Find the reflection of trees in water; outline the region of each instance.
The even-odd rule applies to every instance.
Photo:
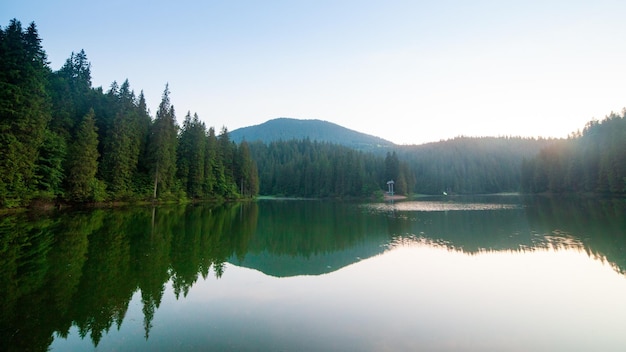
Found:
[[[408,211],[372,212],[351,203],[313,201],[245,203],[213,207],[205,206],[117,209],[30,217],[23,215],[0,217],[0,350],[47,350],[55,334],[65,338],[73,325],[97,345],[104,334],[122,323],[133,295],[140,289],[146,340],[149,336],[152,320],[163,298],[166,283],[171,280],[176,297],[185,296],[200,276],[224,275],[224,262],[233,258],[241,260],[262,253],[272,259],[287,258],[281,265],[294,265],[293,257],[305,262],[321,256],[326,260],[332,257],[342,266],[379,253],[389,246],[419,242],[473,255],[487,251],[523,251],[541,248],[583,249],[592,257],[608,261],[619,273],[626,274],[626,201],[614,200],[529,198],[524,200],[524,207],[504,210],[412,212]],[[309,270],[301,266],[294,270]]]
[[[101,212],[95,211],[88,215],[80,213],[71,217],[63,216],[53,218],[40,213],[32,218],[22,215],[5,217],[0,220],[0,300],[0,349],[21,351],[34,350],[46,350],[51,341],[54,332],[66,337],[73,322],[69,316],[73,304],[72,299],[77,293],[86,256],[88,243],[87,234],[101,225]]]
[[[374,236],[381,240],[386,238],[387,228],[387,221],[383,218],[370,216],[359,209],[355,204],[329,201],[288,201],[267,201],[262,204],[256,233],[249,245],[249,252],[254,253],[265,252],[275,255],[300,256],[306,258],[315,255],[337,252],[349,248]]]
[[[199,275],[206,277],[213,266],[216,275],[222,275],[224,262],[233,254],[244,255],[247,242],[254,232],[258,213],[256,203],[248,203],[213,207],[161,207],[154,213],[149,208],[137,208],[129,210],[97,210],[86,213],[68,213],[57,217],[43,216],[33,221],[22,215],[0,218],[0,290],[4,293],[0,300],[0,350],[15,351],[46,351],[53,340],[53,333],[66,338],[72,325],[76,326],[81,337],[90,336],[95,346],[113,326],[119,327],[123,321],[133,294],[139,289],[143,306],[145,335],[148,339],[155,311],[159,306],[165,290],[165,284],[171,279],[177,295],[187,293]]]
[[[626,201],[622,199],[568,198],[531,197],[523,199],[524,208],[497,211],[399,212],[392,215],[402,224],[396,224],[392,232],[394,236],[390,246],[411,243],[418,242],[470,254],[494,251],[531,251],[541,249],[568,250],[585,250],[590,257],[607,262],[619,273],[626,274]]]
[[[572,198],[563,197],[553,198],[539,198],[530,198],[526,201],[528,218],[537,233],[545,234],[547,239],[564,238],[569,238],[576,242],[580,243],[589,256],[608,262],[619,273],[626,274],[626,200],[620,199]]]
[[[275,277],[283,277],[299,275],[318,275],[328,273],[368,257],[379,254],[384,250],[381,246],[388,240],[389,218],[378,216],[374,216],[364,211],[357,203],[311,200],[272,200],[261,202],[257,230],[248,247],[248,252],[245,257],[231,258],[231,262],[239,266],[249,267]]]

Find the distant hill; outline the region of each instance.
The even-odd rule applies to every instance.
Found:
[[[239,143],[244,140],[248,142],[260,141],[266,143],[281,140],[285,141],[296,139],[309,139],[313,141],[326,142],[342,145],[359,150],[370,151],[391,148],[395,146],[392,142],[377,137],[352,130],[330,122],[315,119],[307,120],[288,118],[277,118],[258,125],[236,129],[229,133],[231,138],[234,142]]]

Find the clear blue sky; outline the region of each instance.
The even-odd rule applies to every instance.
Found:
[[[143,89],[153,115],[167,82],[179,122],[190,109],[210,126],[232,130],[280,117],[326,120],[399,143],[421,143],[460,136],[496,136],[507,135],[563,137],[583,127],[586,122],[626,107],[626,0],[517,1],[369,1],[365,0],[205,1],[45,1],[9,0],[0,2],[3,28],[15,17],[25,25],[35,21],[53,69],[58,70],[73,51],[85,50],[92,65],[93,84],[107,90],[112,82],[128,79],[136,93]]]

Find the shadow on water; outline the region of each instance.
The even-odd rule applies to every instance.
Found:
[[[574,249],[586,251],[589,256],[609,263],[618,273],[626,272],[626,201],[620,200],[535,198],[429,199],[422,203],[364,204],[323,201],[266,201],[218,206],[171,207],[99,210],[32,216],[24,214],[0,217],[0,351],[47,351],[55,336],[66,337],[72,327],[76,327],[81,337],[91,339],[95,347],[109,330],[121,326],[134,293],[140,292],[145,339],[149,339],[153,318],[164,295],[166,284],[170,282],[177,298],[184,297],[198,280],[212,274],[218,277],[224,276],[227,262],[257,270],[276,277],[326,274],[386,251],[398,245],[424,245],[437,246],[471,255],[494,251],[531,251],[545,249]]]

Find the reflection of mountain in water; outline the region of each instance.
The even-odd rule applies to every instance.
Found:
[[[270,252],[248,253],[242,261],[232,257],[229,261],[238,266],[252,268],[262,272],[267,275],[278,277],[288,277],[302,275],[320,275],[332,272],[364,259],[375,256],[383,252],[386,248],[374,242],[368,243],[357,244],[353,247],[336,252],[322,253],[309,256],[272,255]]]
[[[273,201],[262,201],[259,207],[259,219],[256,232],[248,244],[248,251],[244,258],[231,257],[230,262],[236,265],[256,269],[268,275],[280,277],[302,275],[318,275],[328,273],[359,261],[382,253],[385,249],[384,244],[389,240],[388,227],[389,218],[381,217],[373,217],[365,213],[355,204],[351,203],[316,201]]]
[[[472,203],[465,206],[461,203],[417,202],[420,206],[426,204],[428,208],[418,208],[422,211],[412,211],[409,202],[399,203],[393,206],[388,203],[361,205],[350,203],[314,201],[263,201],[260,207],[257,231],[248,244],[248,253],[242,258],[233,257],[229,261],[236,265],[255,269],[272,276],[318,275],[331,272],[384,252],[395,236],[413,236],[428,237],[447,244],[465,252],[477,252],[485,249],[494,250],[531,247],[534,241],[528,230],[527,220],[520,205],[502,205],[492,206],[488,203]],[[453,209],[456,211],[441,211],[441,209]],[[463,211],[471,208],[472,212]]]
[[[257,231],[249,242],[247,255],[237,258],[231,257],[230,262],[240,266],[252,268],[273,276],[316,275],[328,273],[383,252],[401,238],[471,254],[493,251],[526,251],[544,248],[585,250],[595,257],[609,260],[617,272],[624,273],[626,259],[623,254],[626,250],[625,205],[623,201],[573,200],[541,198],[499,197],[485,198],[458,198],[453,201],[432,199],[423,202],[385,203],[360,206],[348,203],[305,201],[270,201],[261,203]]]
[[[423,243],[473,255],[491,251],[525,251],[540,248],[560,248],[584,250],[592,257],[608,262],[619,273],[626,274],[626,200],[519,198],[476,199],[456,198],[452,204],[449,199],[428,199],[429,204],[404,204],[396,207],[388,204],[362,205],[351,203],[314,201],[264,201],[227,205],[218,207],[204,206],[118,209],[30,216],[26,214],[0,217],[0,351],[46,351],[55,336],[67,336],[71,327],[76,327],[81,335],[90,338],[96,346],[109,329],[121,326],[133,295],[140,291],[146,339],[150,336],[153,318],[169,281],[177,298],[185,296],[196,281],[210,274],[227,276],[225,261],[252,268],[273,276],[316,275],[327,273],[379,254],[398,243]],[[480,210],[464,211],[462,203],[467,202]],[[515,206],[492,206],[487,204],[506,204]]]

